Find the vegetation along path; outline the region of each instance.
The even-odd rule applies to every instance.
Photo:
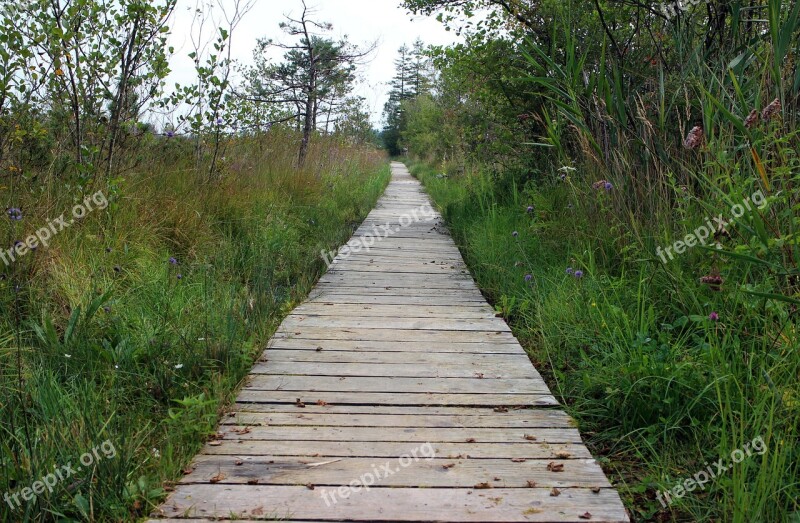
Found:
[[[232,412],[223,421],[216,438],[206,446],[155,517],[197,521],[213,519],[316,521],[629,521],[619,496],[589,453],[571,419],[561,409],[507,326],[484,300],[424,191],[402,164],[395,163],[392,184],[316,288],[310,300],[289,315],[249,377]]]

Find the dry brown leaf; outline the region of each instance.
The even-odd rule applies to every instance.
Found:
[[[563,472],[564,468],[564,465],[559,463],[551,462],[550,462],[547,467],[548,472],[549,471],[556,472]]]
[[[566,451],[558,451],[556,454],[556,458],[561,459],[568,459],[573,456],[572,455],[572,454]]]
[[[487,482],[481,482],[483,483],[479,483],[474,486],[474,489],[489,489],[493,488],[492,485]]]
[[[559,496],[561,493],[561,492],[558,488],[554,487],[551,489],[550,496],[555,497]]]
[[[468,443],[474,443],[476,442],[475,438],[469,438],[465,441]]]
[[[583,514],[578,515],[579,518],[582,519],[588,520],[592,518],[592,515],[588,511]]]
[[[443,470],[444,469],[449,469],[454,467],[455,465],[455,463],[449,463],[442,465]]]
[[[536,488],[537,485],[535,481],[533,480],[527,480],[527,486],[530,488]]]
[[[531,441],[536,441],[537,439],[537,437],[532,435],[525,434],[524,437],[524,439]]]
[[[216,475],[209,479],[210,483],[218,483],[223,480],[224,480],[226,476],[220,472]]]
[[[525,462],[528,460],[524,458],[512,458],[511,461],[516,463],[520,463]]]

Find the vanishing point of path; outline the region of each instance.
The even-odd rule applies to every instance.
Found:
[[[392,183],[354,237],[392,233],[366,249],[340,256],[319,283],[309,300],[287,317],[253,370],[229,415],[222,421],[217,438],[207,444],[155,517],[177,522],[280,520],[302,522],[356,521],[535,522],[629,521],[620,499],[584,445],[571,419],[563,412],[504,321],[486,303],[421,186],[401,164],[394,163]]]

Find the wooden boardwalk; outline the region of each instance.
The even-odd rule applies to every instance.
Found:
[[[629,521],[620,498],[589,453],[571,419],[557,407],[557,403],[509,329],[485,301],[420,185],[401,164],[393,164],[393,181],[350,243],[372,246],[338,256],[309,299],[286,318],[219,429],[219,435],[196,458],[191,469],[154,516],[156,521],[204,522],[211,520],[277,520],[303,522],[360,521],[536,522]]]

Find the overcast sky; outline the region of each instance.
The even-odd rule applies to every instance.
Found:
[[[413,16],[400,7],[401,0],[307,0],[307,4],[316,11],[315,20],[333,23],[332,37],[348,36],[349,42],[360,45],[367,45],[377,41],[378,45],[369,62],[360,69],[364,79],[356,93],[366,98],[375,126],[380,122],[382,109],[387,97],[389,82],[394,73],[393,61],[396,57],[398,48],[405,43],[410,45],[419,37],[427,44],[448,44],[459,40],[455,33],[446,31],[433,17]],[[302,12],[301,0],[255,0],[255,5],[233,34],[232,50],[234,59],[249,63],[257,40],[265,37],[284,42],[291,42],[290,38],[279,29],[278,24],[285,19],[283,14],[291,14],[297,19]],[[187,56],[193,49],[191,36],[196,0],[179,0],[173,20],[170,44],[175,47],[175,54],[171,62],[172,73],[167,80],[168,90],[175,82],[190,84],[195,76],[192,62]],[[221,0],[225,6],[233,6],[233,0]]]

